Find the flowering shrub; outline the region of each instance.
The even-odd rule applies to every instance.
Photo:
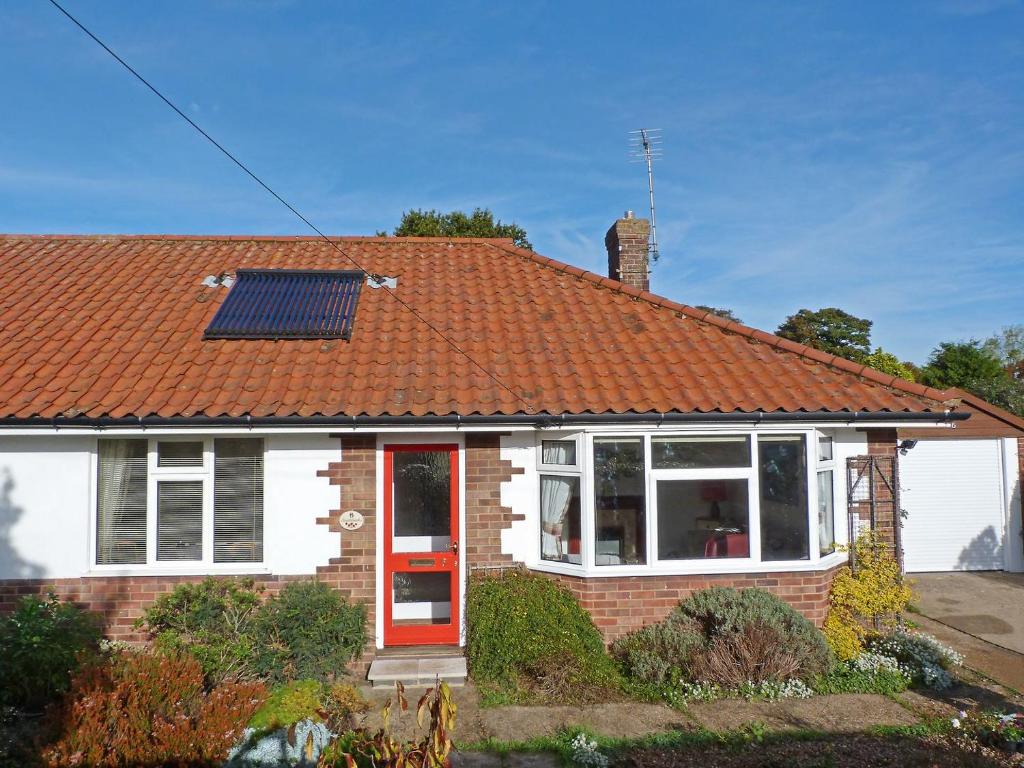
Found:
[[[591,739],[584,733],[580,733],[570,741],[571,759],[574,764],[588,768],[608,768],[610,759],[600,751],[596,741]]]
[[[929,635],[900,628],[872,639],[868,643],[873,652],[896,660],[901,668],[911,681],[934,690],[942,690],[952,685],[952,679],[948,670],[962,664],[963,658],[958,652]]]
[[[121,652],[102,662],[86,666],[74,677],[61,718],[61,737],[43,753],[43,762],[54,768],[66,766],[201,765],[222,763],[242,733],[246,723],[262,702],[265,690],[260,683],[226,683],[206,691],[200,662],[188,656],[157,655],[141,652]]]
[[[830,597],[830,609],[822,630],[839,660],[848,661],[857,657],[864,648],[864,644],[871,631],[895,625],[911,598],[912,594],[888,545],[877,532],[865,531],[859,535],[852,547],[857,568],[855,572],[847,566],[839,570],[833,581]]]
[[[674,707],[693,701],[707,702],[722,698],[740,697],[749,700],[756,700],[774,701],[782,699],[807,699],[815,692],[801,680],[793,678],[782,682],[764,681],[758,682],[746,681],[735,687],[724,687],[715,683],[706,681],[694,682],[683,682],[666,692],[666,698]]]
[[[813,685],[815,692],[823,694],[848,693],[873,693],[887,695],[898,693],[906,689],[912,681],[912,673],[893,657],[865,651],[852,660],[842,662],[827,674],[815,679]]]

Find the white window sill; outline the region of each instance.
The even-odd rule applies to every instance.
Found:
[[[587,570],[581,567],[552,562],[538,561],[527,564],[527,569],[583,578],[697,576],[721,574],[761,574],[787,572],[821,572],[844,564],[849,560],[846,553],[837,552],[825,556],[816,561],[803,560],[793,561],[752,562],[748,560],[711,559],[674,564],[660,563],[652,565],[622,566],[597,566]]]
[[[121,567],[113,567],[93,566],[83,577],[88,578],[119,577],[191,576],[250,576],[270,575],[270,571],[263,563],[255,563],[250,565],[240,564],[236,566],[220,566],[196,564],[185,567],[147,566]]]

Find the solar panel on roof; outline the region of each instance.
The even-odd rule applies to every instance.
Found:
[[[349,338],[363,278],[363,272],[335,270],[240,269],[236,272],[236,281],[203,335],[210,339],[274,339]]]

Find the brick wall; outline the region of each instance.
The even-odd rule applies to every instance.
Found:
[[[650,229],[649,221],[645,219],[625,218],[617,220],[607,232],[605,242],[608,255],[609,277],[642,290],[649,290],[648,238]]]
[[[105,624],[107,637],[124,642],[145,642],[147,636],[133,628],[134,621],[141,616],[144,609],[162,594],[170,592],[177,584],[202,581],[203,576],[134,576],[130,577],[98,577],[55,579],[9,580],[0,581],[0,612],[11,611],[22,595],[44,595],[52,591],[62,599],[74,602],[101,615]],[[258,575],[250,577],[269,594],[276,592],[285,581],[302,577],[284,577]]]
[[[777,595],[820,627],[827,613],[829,592],[838,567],[827,571],[806,573],[795,572],[680,576],[637,576],[587,579],[560,575],[550,576],[567,586],[591,615],[606,641],[610,642],[644,625],[661,621],[683,599],[693,592],[713,586],[741,588],[761,587]]]
[[[872,474],[870,484],[876,501],[874,527],[895,550],[901,545],[900,531],[893,525],[896,519],[898,499],[894,499],[893,488],[898,489],[898,475],[899,463],[897,431],[893,429],[870,429],[866,431],[868,456],[891,458],[894,463],[885,462],[878,465],[879,471]],[[854,493],[863,501],[851,500],[858,517],[866,526],[871,520],[871,506],[867,498],[867,477],[858,484],[858,490]],[[892,483],[892,487],[883,479],[886,478]],[[897,554],[902,562],[902,551]]]
[[[513,522],[525,519],[525,515],[501,506],[501,483],[511,480],[513,474],[522,474],[524,469],[500,458],[500,434],[467,433],[465,452],[465,494],[466,522],[464,554],[468,570],[512,564],[512,556],[501,553],[501,531],[510,527]]]
[[[376,435],[340,435],[341,452],[340,461],[331,463],[326,469],[318,472],[319,476],[328,478],[331,484],[339,487],[339,505],[326,516],[318,519],[318,523],[328,525],[330,530],[341,534],[341,550],[339,555],[331,558],[329,564],[317,567],[316,572],[319,579],[338,589],[351,600],[363,602],[367,608],[367,642],[361,662],[362,667],[367,667],[375,652],[376,580]],[[364,525],[354,532],[341,529],[339,521],[341,514],[349,510],[356,510],[364,516]]]

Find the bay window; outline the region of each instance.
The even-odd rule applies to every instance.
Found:
[[[131,566],[227,563],[257,563],[263,560],[263,440],[258,438],[196,439],[125,439],[99,439],[97,451],[97,477],[95,563],[99,566]]]
[[[787,563],[813,562],[834,552],[834,467],[831,438],[819,442],[820,433],[806,431],[667,435],[659,431],[577,435],[570,440],[545,436],[538,444],[540,511],[540,562],[591,573],[700,572],[755,570],[761,563],[779,570]]]

